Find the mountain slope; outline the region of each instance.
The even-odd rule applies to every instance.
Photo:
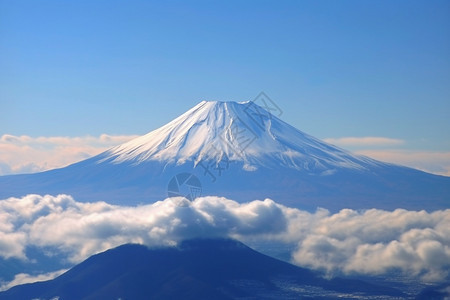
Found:
[[[29,193],[50,194],[64,193],[73,195],[78,201],[94,201],[103,200],[111,203],[131,205],[154,202],[179,192],[189,198],[199,194],[224,196],[239,201],[247,201],[269,197],[280,203],[313,211],[319,206],[335,211],[344,208],[370,208],[393,209],[400,207],[413,210],[422,209],[432,210],[450,207],[450,178],[428,174],[417,170],[380,162],[369,158],[355,155],[303,133],[274,116],[252,102],[237,103],[233,102],[209,102],[203,101],[168,124],[145,135],[86,160],[63,168],[35,174],[0,176],[0,199],[12,196],[22,196]],[[197,179],[198,184],[183,186],[187,189],[182,193],[176,175]]]
[[[336,279],[326,280],[311,271],[297,267],[261,254],[236,241],[220,239],[187,240],[177,248],[150,249],[139,245],[124,245],[94,256],[73,268],[66,273],[50,281],[18,286],[0,294],[0,299],[50,299],[58,296],[62,299],[231,299],[297,299],[302,296],[306,297],[351,298],[355,296],[368,298],[372,296],[387,298],[402,296],[401,292],[393,289],[374,285],[357,280]]]

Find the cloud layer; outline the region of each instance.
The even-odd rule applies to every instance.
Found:
[[[234,201],[218,197],[201,197],[192,202],[181,199],[168,199],[151,204],[135,207],[114,206],[103,202],[81,203],[66,195],[52,196],[29,195],[20,199],[12,198],[0,201],[0,256],[4,258],[14,257],[27,260],[25,249],[29,246],[45,247],[62,254],[75,264],[95,253],[129,242],[145,244],[150,246],[173,245],[183,239],[198,237],[233,237],[245,242],[250,240],[285,245],[297,245],[292,253],[293,262],[301,266],[322,270],[330,274],[338,273],[381,274],[394,270],[401,270],[407,275],[427,281],[438,281],[447,278],[450,270],[450,210],[436,211],[432,213],[411,211],[399,209],[392,212],[374,209],[361,212],[346,209],[332,215],[324,208],[312,213],[283,206],[269,199],[241,204]]]
[[[44,137],[16,136],[6,134],[0,137],[0,175],[23,173],[32,173],[65,166],[90,157],[100,153],[111,147],[128,141],[137,136],[112,136],[104,134],[97,137],[88,136],[84,137]]]

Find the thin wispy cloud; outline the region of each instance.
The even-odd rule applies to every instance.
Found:
[[[324,139],[325,142],[333,144],[342,147],[360,147],[364,146],[365,147],[369,146],[386,147],[397,146],[405,144],[405,140],[383,137],[343,137],[341,138],[328,138]]]
[[[384,137],[344,137],[340,138],[328,138],[323,140],[327,142],[347,149],[353,149],[354,153],[370,157],[382,161],[405,166],[421,170],[427,172],[439,175],[450,176],[450,152],[440,151],[426,151],[405,149],[406,141],[400,139],[396,139]]]
[[[387,150],[378,150],[359,150],[354,153],[371,157],[378,160],[407,166],[439,175],[450,176],[450,152],[424,151],[401,150],[397,149]]]
[[[174,245],[184,239],[200,237],[232,237],[242,241],[265,242],[270,241],[271,245],[285,245],[294,246],[292,257],[295,264],[323,271],[330,275],[337,273],[356,274],[383,274],[392,270],[399,270],[407,276],[428,282],[443,280],[449,276],[450,264],[450,210],[442,210],[433,212],[404,210],[386,211],[375,209],[360,211],[345,209],[333,215],[323,208],[311,213],[279,204],[269,199],[240,203],[221,197],[201,197],[192,202],[168,199],[151,204],[135,207],[114,206],[103,202],[81,203],[66,195],[52,196],[31,195],[21,198],[11,198],[0,201],[0,227],[3,235],[0,241],[0,256],[4,258],[14,257],[27,261],[26,250],[29,246],[53,249],[57,255],[76,263],[98,252],[126,243],[139,243],[151,246]]]
[[[128,141],[137,136],[116,136],[103,134],[97,137],[92,136],[78,137],[43,137],[17,136],[6,134],[0,137],[0,175],[23,173],[32,173],[62,167],[90,157],[100,153],[111,147]]]

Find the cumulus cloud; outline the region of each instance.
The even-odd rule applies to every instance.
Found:
[[[77,263],[95,253],[126,243],[139,243],[151,246],[174,245],[184,239],[199,237],[232,237],[244,242],[251,241],[268,242],[281,245],[296,245],[292,254],[293,262],[298,265],[324,271],[331,275],[336,273],[381,274],[397,269],[408,275],[427,281],[437,281],[448,278],[450,269],[450,209],[430,213],[423,211],[410,211],[398,209],[393,212],[374,209],[363,211],[345,209],[333,215],[323,208],[312,213],[284,206],[269,199],[263,201],[257,200],[247,203],[239,203],[222,197],[202,197],[190,202],[185,199],[168,199],[151,204],[134,207],[115,206],[103,202],[81,203],[66,195],[52,196],[29,195],[22,198],[11,198],[0,201],[0,232],[8,242],[0,243],[0,256],[7,258],[14,257],[27,260],[25,249],[30,246],[52,249],[72,262]]]
[[[100,153],[111,147],[128,141],[137,136],[114,136],[103,134],[97,137],[90,136],[80,137],[41,137],[17,136],[6,134],[0,137],[0,175],[23,173],[32,173],[64,166],[87,158]]]
[[[423,211],[408,211],[400,208],[392,212],[374,209],[361,212],[345,209],[333,215],[327,215],[317,220],[304,237],[300,239],[297,249],[293,255],[295,261],[300,265],[332,272],[336,271],[345,273],[380,274],[397,269],[401,270],[406,274],[420,277],[425,281],[434,281],[447,277],[450,269],[450,210],[438,211],[431,213]]]
[[[77,202],[68,195],[50,196],[29,195],[22,198],[11,198],[0,201],[0,228],[5,235],[10,237],[0,255],[6,258],[11,257],[24,258],[24,253],[27,245],[55,247],[66,253],[71,261],[78,262],[95,253],[128,242],[150,245],[172,245],[183,239],[201,236],[219,236],[275,233],[282,232],[288,226],[281,207],[271,200],[258,201],[242,204],[224,198],[208,197],[200,198],[187,205],[181,205],[187,199],[169,199],[152,204],[135,207],[114,206],[104,202],[86,203]],[[22,238],[14,238],[18,234]]]

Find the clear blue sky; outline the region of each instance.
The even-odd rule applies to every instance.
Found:
[[[282,118],[296,127],[319,138],[354,136],[380,136],[406,140],[410,148],[450,151],[450,1],[188,1],[70,1],[0,0],[0,134],[43,136],[72,136],[108,134],[142,134],[157,128],[202,100],[250,101],[261,91],[265,91],[284,111]]]

